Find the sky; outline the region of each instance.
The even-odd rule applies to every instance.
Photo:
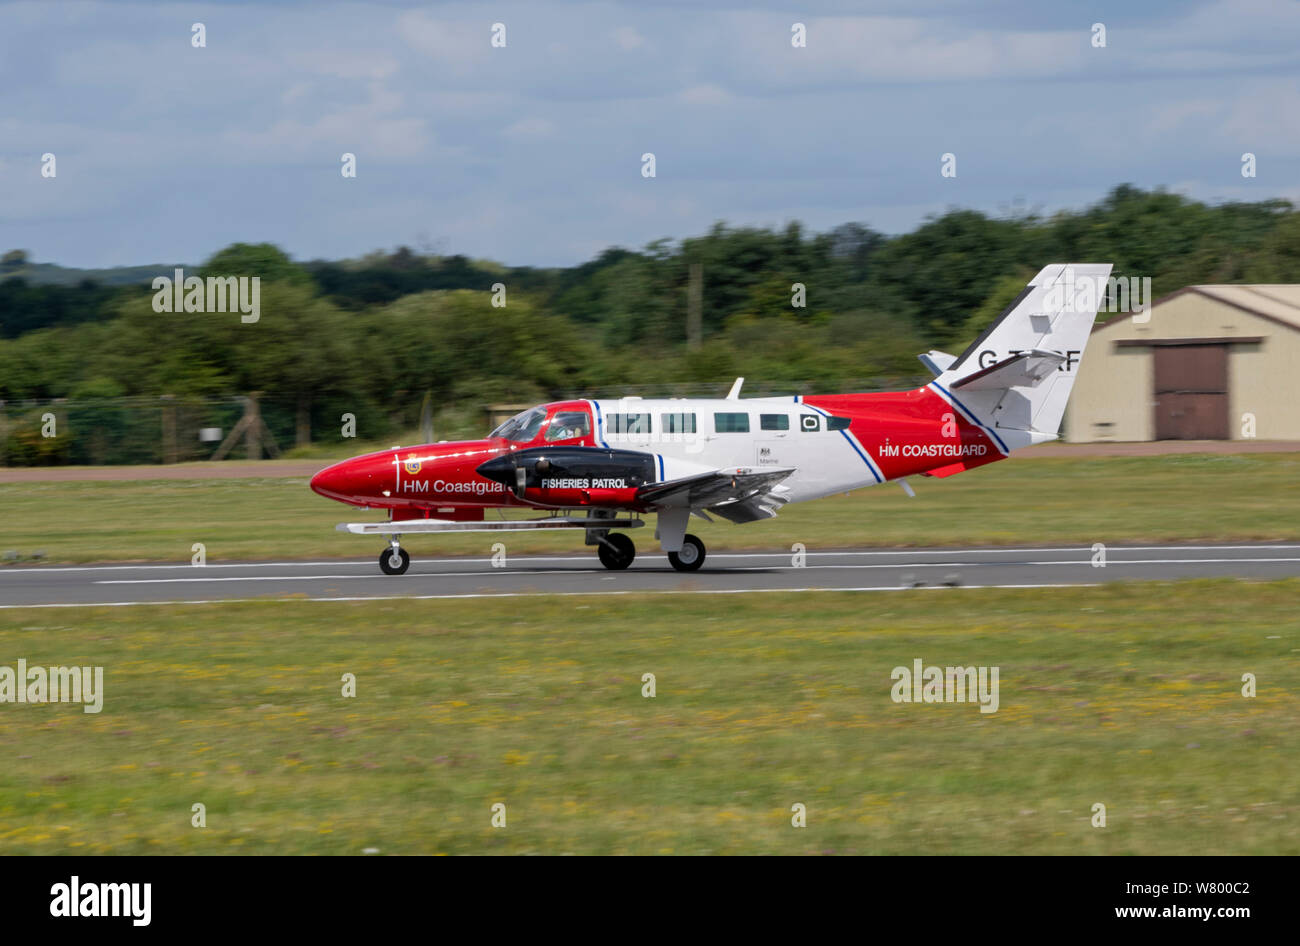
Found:
[[[892,235],[956,206],[998,215],[1085,207],[1123,181],[1210,201],[1300,198],[1300,1],[1282,0],[1211,2],[894,0],[880,3],[671,2],[371,3],[285,2],[46,2],[0,4],[0,249],[25,248],[36,261],[83,267],[201,261],[230,242],[273,242],[298,260],[347,258],[396,247],[498,260],[511,265],[573,265],[616,247],[698,235],[716,223],[780,227],[793,219],[818,232],[852,220]],[[356,155],[356,178],[341,175],[343,153]],[[1241,176],[1245,152],[1256,155],[1256,177]],[[792,46],[793,24],[806,26],[806,47]],[[956,176],[941,175],[942,155],[955,155]],[[41,176],[45,154],[55,155],[55,177]],[[655,155],[655,177],[642,175],[645,153]],[[505,47],[491,45],[497,23],[505,25]],[[193,46],[195,23],[203,23],[206,47]],[[1093,46],[1096,23],[1105,27],[1105,47]]]

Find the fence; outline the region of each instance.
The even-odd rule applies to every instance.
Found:
[[[0,403],[0,466],[162,464],[214,459],[240,459],[273,456],[297,443],[301,429],[300,407],[295,400],[272,396],[197,398],[163,396]],[[373,440],[404,430],[413,430],[420,420],[423,395],[395,397],[396,405],[364,405],[364,437]],[[745,382],[744,397],[891,389],[912,386],[917,379],[876,379],[850,379],[834,384]],[[722,397],[730,386],[726,383],[640,386],[555,394],[555,400],[571,397],[667,396]],[[362,415],[362,406],[336,397],[319,397],[311,405],[308,426],[318,442],[340,441],[340,419],[347,411]],[[440,437],[482,436],[492,425],[478,429],[485,415],[476,409],[463,415],[459,425],[466,430],[440,428]]]
[[[211,459],[222,442],[248,413],[250,399],[237,397],[194,399],[159,397],[133,397],[74,401],[62,400],[0,404],[0,465],[19,466],[67,464],[85,465],[173,463]],[[292,444],[294,435],[294,413],[275,403],[263,402],[259,411],[265,427],[259,433],[264,444]],[[231,445],[228,456],[246,456],[243,445]]]

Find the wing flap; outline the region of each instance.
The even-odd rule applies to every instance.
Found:
[[[757,470],[746,468],[735,468],[712,471],[654,484],[648,484],[638,489],[637,499],[642,502],[659,506],[683,506],[695,509],[739,502],[770,490],[793,473],[795,469]]]
[[[774,518],[782,506],[789,501],[774,491],[758,494],[739,501],[710,507],[710,511],[734,523],[742,523]]]

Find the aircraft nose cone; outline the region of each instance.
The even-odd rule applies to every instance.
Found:
[[[336,498],[342,491],[342,483],[343,479],[342,472],[343,463],[337,463],[319,472],[312,477],[309,484],[311,489],[319,494],[328,498]]]

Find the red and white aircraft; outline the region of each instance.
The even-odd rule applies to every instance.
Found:
[[[916,475],[945,477],[1004,458],[1017,449],[1054,440],[1107,282],[1110,264],[1056,264],[1045,267],[991,326],[958,357],[934,351],[918,357],[936,377],[923,387],[903,392],[740,399],[741,378],[725,399],[590,399],[553,402],[524,411],[479,440],[396,448],[343,461],[318,473],[309,484],[318,494],[363,508],[388,510],[388,521],[341,524],[340,531],[389,537],[378,563],[385,574],[404,574],[411,558],[400,545],[400,535],[429,532],[487,532],[565,528],[581,529],[607,569],[624,569],[634,560],[635,545],[623,531],[644,525],[642,516],[657,516],[656,536],[674,569],[696,571],[705,560],[705,544],[685,530],[692,515],[708,520],[711,514],[739,523],[774,517],[782,506]],[[544,514],[533,518],[504,518],[504,509],[531,509]]]

